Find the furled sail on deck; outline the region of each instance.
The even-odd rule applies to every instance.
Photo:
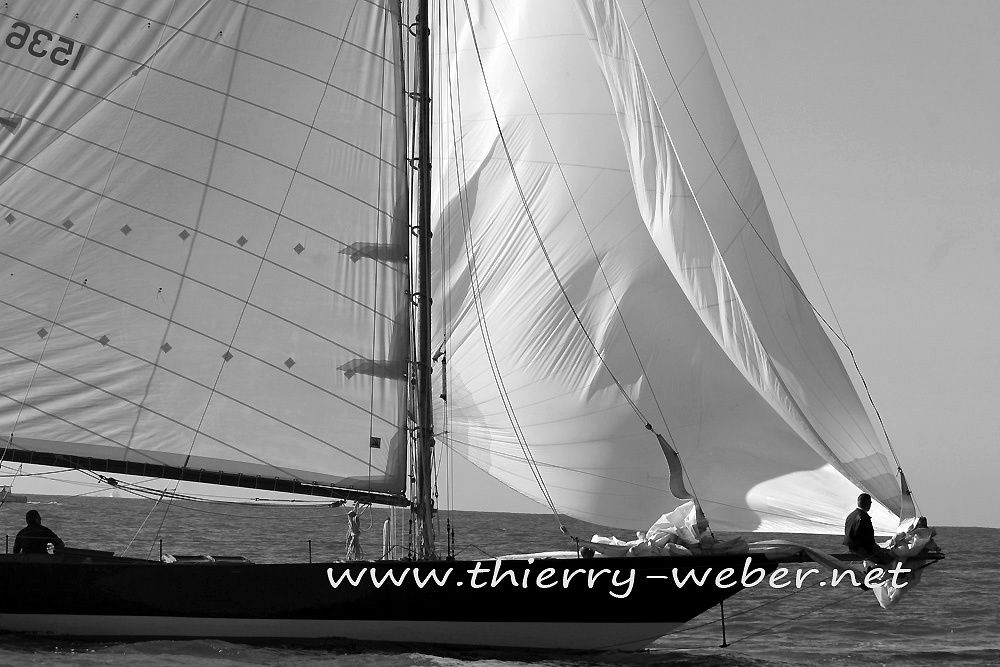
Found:
[[[397,2],[279,3],[190,0],[106,2],[11,0],[0,17],[0,220],[0,434],[13,433],[13,448],[210,470],[398,495],[405,486],[406,361],[408,357],[407,204],[400,20]]]
[[[671,494],[666,456],[631,404],[679,451],[685,470],[684,483],[698,498],[716,530],[838,532],[861,487],[894,512],[899,503],[895,470],[838,356],[783,261],[768,213],[691,9],[683,2],[564,0],[540,3],[485,1],[455,4],[440,51],[448,53],[435,86],[439,178],[437,196],[440,293],[450,381],[445,419],[447,443],[509,486],[541,501],[536,471],[558,511],[603,524],[643,527],[681,501]],[[877,527],[891,531],[896,521],[884,510],[873,513]]]

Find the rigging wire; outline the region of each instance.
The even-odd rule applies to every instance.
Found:
[[[159,505],[163,497],[163,493],[161,493],[159,497],[151,508],[131,539],[124,547],[119,555],[124,556],[137,538],[150,517]]]
[[[74,468],[67,468],[49,471],[45,471],[33,473],[26,473],[20,472],[20,466],[13,474],[0,474],[0,478],[5,478],[10,477],[14,478],[21,477],[25,478],[32,477],[46,477],[49,475],[77,470]],[[12,469],[4,464],[3,468]],[[60,481],[65,482],[65,480],[61,480]]]
[[[329,502],[322,502],[293,499],[269,499],[262,503],[260,499],[253,499],[253,502],[239,502],[241,499],[230,496],[213,496],[205,494],[193,494],[174,491],[162,490],[143,486],[139,484],[161,478],[152,477],[139,483],[131,483],[104,476],[84,469],[77,470],[113,487],[141,497],[151,497],[163,493],[165,497],[207,504],[267,507],[286,507],[294,505],[311,508],[341,507],[345,504],[346,500],[337,500]]]
[[[432,487],[431,494],[433,505],[436,510],[440,510],[440,498],[439,479],[443,462],[442,457],[437,456],[436,446],[431,461],[431,475]],[[431,103],[436,95],[435,82],[437,69],[441,66],[437,59],[424,65],[430,67],[427,78],[428,89],[420,93],[429,96]],[[434,10],[430,1],[427,8],[429,15],[426,22],[430,34],[441,30],[441,9],[443,3],[438,2],[436,17],[432,15]],[[433,402],[433,367],[439,358],[437,354],[432,354],[430,360],[425,360],[431,369],[428,375],[428,385],[425,390],[430,394],[431,414],[434,415]],[[434,171],[433,167],[436,160],[436,155],[441,155],[440,151],[435,152],[431,144],[437,138],[431,130],[429,144],[431,155],[420,157],[429,161],[432,176],[428,180],[428,185],[432,187]],[[441,515],[440,511],[433,512],[435,536],[439,536],[441,532]],[[433,251],[433,230],[429,229],[430,239],[426,242]],[[439,424],[434,420],[434,427],[435,445],[439,435],[437,431]],[[427,192],[424,196],[432,197],[431,193]],[[433,291],[430,299],[433,306]],[[433,349],[433,339],[429,343]],[[431,104],[431,115],[433,112],[433,105]],[[433,114],[431,120],[431,126],[433,126]],[[430,334],[433,338],[433,326]],[[438,169],[439,174],[444,170]],[[443,142],[439,140],[439,146]],[[433,225],[432,219],[429,225]]]
[[[455,553],[454,555],[456,558],[463,553],[470,550],[474,550],[484,555],[490,559],[494,559],[499,558],[494,554],[492,554],[484,550],[477,545],[472,544]]]
[[[379,112],[379,131],[378,135],[379,159],[377,163],[375,230],[375,240],[376,256],[373,265],[372,339],[371,337],[372,361],[376,360],[378,336],[378,282],[382,259],[380,255],[381,229],[381,222],[378,204],[382,201],[383,172],[381,151],[384,145],[384,129],[385,113]],[[368,492],[372,491],[372,457],[374,445],[374,420],[376,375],[372,375],[370,379],[369,428],[369,439],[367,470]],[[379,109],[385,108],[385,92],[386,58],[381,58]],[[385,11],[383,15],[382,36],[382,46],[384,50],[389,32],[389,11]]]
[[[443,404],[441,412],[440,435],[444,440],[451,431],[454,408],[452,402],[448,400],[446,388],[449,382],[448,360],[452,353],[453,307],[449,290],[444,290],[441,302],[442,322],[442,340],[434,360],[440,359],[441,391],[439,397]],[[449,103],[453,100],[448,54],[453,52],[455,39],[452,32],[455,28],[454,13],[454,2],[442,1],[438,3],[438,29],[440,52],[446,55],[437,59],[437,75],[432,81],[432,86],[442,82],[448,92]],[[446,447],[444,459],[446,480],[445,485],[447,496],[447,519],[446,524],[448,556],[454,557],[453,529],[455,518],[454,456],[452,447]],[[439,233],[440,245],[439,254],[443,285],[450,285],[453,278],[452,225],[442,223]],[[448,169],[439,168],[438,195],[441,202],[448,200],[450,178]],[[445,159],[448,154],[445,132],[440,130],[436,135],[438,142],[438,155]]]
[[[566,535],[566,529],[562,522],[557,509],[537,466],[514,410],[505,386],[498,362],[494,354],[481,296],[481,286],[475,256],[475,251],[471,227],[471,207],[464,189],[459,187],[458,195],[463,225],[463,233],[467,261],[469,266],[470,288],[476,308],[487,358],[491,367],[500,398],[530,470],[543,496],[561,531]],[[456,168],[462,172],[463,181],[468,181],[465,169],[464,142],[454,126],[457,114],[458,128],[462,128],[460,85],[455,85],[455,96],[452,95],[451,77],[449,77],[449,102],[451,111],[452,131],[456,162]],[[471,11],[466,0],[465,6],[470,26],[470,30],[485,82],[485,70],[474,29],[472,27]],[[501,133],[500,138],[506,149],[505,139]],[[460,78],[456,72],[456,82]]]
[[[210,504],[197,499],[181,499],[194,503],[188,506],[177,502],[173,508],[174,512],[185,512],[236,519],[270,520],[287,522],[291,520],[306,521],[312,521],[318,517],[326,517],[339,518],[348,516],[347,511],[331,514],[320,512],[307,516],[300,514],[279,514],[269,515],[247,514],[239,514],[231,512],[220,512],[204,509],[201,505]],[[141,499],[153,499],[152,496],[142,495]],[[311,508],[319,510],[328,508],[328,506]],[[165,495],[170,495],[168,490]],[[302,512],[298,508],[296,512]]]

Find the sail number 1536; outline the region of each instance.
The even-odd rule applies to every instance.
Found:
[[[56,65],[61,66],[70,65],[70,70],[75,70],[80,62],[85,46],[41,28],[35,28],[23,22],[18,21],[13,23],[11,30],[6,37],[5,44],[14,49],[26,48],[27,52],[31,55],[38,58],[47,58]]]

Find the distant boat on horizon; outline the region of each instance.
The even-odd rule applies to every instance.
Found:
[[[0,486],[0,504],[9,503],[28,503],[28,498],[26,495],[14,494],[10,485]]]
[[[90,494],[89,497],[100,498],[104,499],[109,498],[117,498],[115,499],[134,497],[133,495],[116,488],[113,488],[108,490]]]

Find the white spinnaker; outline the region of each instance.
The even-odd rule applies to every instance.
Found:
[[[0,127],[0,359],[0,433],[13,433],[15,447],[317,482],[398,495],[405,485],[405,366],[408,330],[405,132],[402,117],[400,18],[394,2],[280,3],[189,0],[108,2],[15,0],[5,4],[2,35],[29,30],[28,43],[5,42],[0,60],[1,117],[20,119],[14,132]],[[52,50],[74,44],[69,58]]]
[[[779,266],[758,261],[732,275],[714,240],[735,223],[723,204],[704,205],[705,217],[726,215],[718,226],[702,217],[671,147],[659,115],[660,99],[649,92],[616,3],[533,2],[470,2],[478,53],[462,2],[457,13],[457,43],[450,46],[449,77],[436,81],[436,129],[451,154],[437,162],[443,173],[437,198],[440,274],[449,341],[449,443],[500,480],[531,497],[541,497],[501,397],[499,376],[521,431],[556,507],[565,513],[604,524],[641,528],[680,502],[667,492],[667,468],[658,444],[625,401],[608,368],[644,414],[680,451],[687,478],[717,530],[838,532],[859,491],[846,472],[890,508],[898,502],[889,464],[838,358],[805,303],[794,302],[796,318],[774,312],[770,298],[756,294],[753,309],[740,302],[759,272],[775,283]],[[723,172],[733,159],[739,194],[754,201],[755,226],[774,237],[745,153],[729,151]],[[801,344],[806,352],[829,352],[818,369],[801,371],[802,354],[771,352],[799,335],[819,336],[821,342]],[[733,124],[720,92],[721,105],[704,110],[724,130]],[[852,420],[864,420],[857,429],[845,428],[825,412],[845,406]],[[686,5],[685,46],[702,39]],[[687,74],[719,87],[713,71],[686,69]],[[875,524],[890,531],[896,520],[881,510]],[[758,335],[760,326],[790,327],[789,333]],[[686,116],[678,121],[678,132],[697,136]],[[870,458],[858,466],[858,451]]]

